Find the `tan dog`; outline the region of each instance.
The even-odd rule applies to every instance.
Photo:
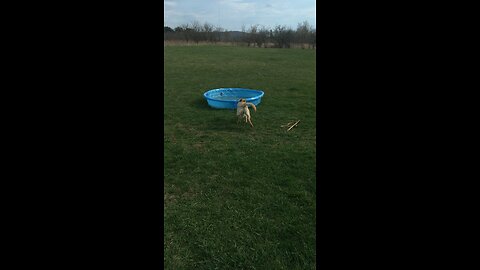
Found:
[[[245,122],[247,123],[247,122],[253,127],[251,120],[250,110],[249,110],[248,106],[251,106],[254,110],[256,113],[256,106],[252,103],[247,103],[245,99],[239,99],[237,105],[237,113],[236,113],[238,120],[237,118],[237,123],[241,118],[245,118]]]

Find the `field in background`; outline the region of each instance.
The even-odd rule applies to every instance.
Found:
[[[201,41],[197,43],[193,42],[188,42],[181,40],[164,40],[164,46],[241,46],[241,44],[236,42],[218,42],[215,44],[213,44],[210,42]]]
[[[164,73],[164,226],[164,267],[170,269],[315,269],[316,235],[316,132],[315,109],[316,92],[315,63],[316,50],[271,49],[205,45],[201,46],[164,46]],[[236,123],[235,111],[231,110],[216,110],[209,107],[202,95],[207,90],[222,87],[238,87],[264,90],[265,95],[256,112],[252,112],[252,118],[255,128]],[[299,126],[288,132],[280,126],[290,121],[301,119]]]
[[[215,43],[203,41],[197,42],[199,43],[191,42],[187,42],[183,40],[164,40],[164,46],[233,46],[248,47],[246,42],[220,42],[220,41]],[[305,43],[305,44],[292,43],[290,48],[299,48],[310,49],[309,44]],[[265,46],[268,48],[274,48],[275,44],[273,43],[267,43]],[[253,48],[258,47],[254,44],[249,45]],[[261,48],[265,48],[263,44]]]

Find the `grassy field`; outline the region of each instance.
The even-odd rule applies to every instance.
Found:
[[[223,46],[164,46],[164,79],[164,267],[170,269],[316,269],[316,132],[315,105],[316,101],[315,50],[289,49],[269,49]],[[217,110],[209,107],[203,97],[205,90],[221,87],[232,87],[262,89],[265,93],[257,112],[252,112],[253,128],[245,124],[237,124],[234,110]],[[288,132],[280,126],[297,119],[301,120],[297,127]]]

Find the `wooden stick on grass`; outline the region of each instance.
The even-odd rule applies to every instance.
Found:
[[[297,125],[300,121],[299,119],[297,122],[290,127],[287,131],[291,130],[291,129]]]
[[[280,126],[282,127],[288,127],[291,123],[292,125],[293,121],[288,123],[285,125]]]

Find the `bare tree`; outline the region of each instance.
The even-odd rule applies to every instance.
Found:
[[[273,43],[276,48],[290,48],[293,43],[300,44],[303,49],[307,43],[309,48],[316,48],[316,30],[306,21],[298,24],[296,31],[286,26],[277,25],[272,29],[257,24],[251,26],[247,29],[245,25],[242,25],[242,32],[235,31],[229,32],[219,26],[214,26],[207,22],[202,24],[196,20],[189,24],[184,24],[172,29],[168,26],[164,26],[164,40],[185,40],[187,43],[193,41],[197,44],[201,41],[207,41],[215,44],[220,41],[226,41],[233,42],[237,45],[243,45],[267,48],[269,43]]]
[[[302,22],[304,23],[299,23],[295,34],[295,42],[301,44],[302,49],[304,48],[305,44],[310,44],[309,39],[310,34],[312,30],[312,28],[307,21]]]
[[[203,35],[202,30],[203,30],[201,24],[197,21],[196,20],[192,22],[192,27],[191,25],[192,31],[192,37],[193,41],[197,44],[203,39]]]
[[[187,43],[191,40],[192,40],[193,36],[193,29],[189,26],[188,22],[187,24],[183,24],[176,28],[175,31],[181,33],[184,39]]]
[[[213,33],[214,27],[213,25],[208,23],[209,22],[205,22],[202,29],[204,34],[203,37],[205,41],[213,42],[214,41],[214,37]]]
[[[250,38],[248,32],[248,30],[247,30],[245,25],[243,24],[242,23],[241,31],[243,34],[242,39],[241,37],[241,41],[245,42],[249,47],[250,45]]]
[[[313,49],[317,48],[316,47],[316,29],[312,29],[310,32],[309,39],[309,46],[312,46]]]
[[[281,48],[290,48],[294,33],[293,30],[284,26],[277,25],[273,31],[273,40],[275,44],[276,47]]]
[[[256,44],[257,39],[258,25],[251,25],[247,36],[248,46],[250,46],[250,44]]]
[[[227,29],[225,29],[222,36],[224,38],[220,40],[224,41],[231,42],[232,42],[232,38],[231,35]]]
[[[222,27],[219,26],[215,27],[215,28],[213,32],[213,39],[214,43],[216,43],[220,41],[221,41],[222,35],[223,34],[225,30]]]
[[[260,48],[263,43],[265,49],[267,46],[267,41],[269,30],[264,26],[263,26],[258,30],[257,39],[257,44]]]

